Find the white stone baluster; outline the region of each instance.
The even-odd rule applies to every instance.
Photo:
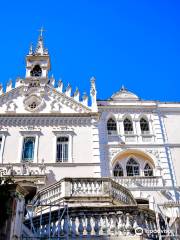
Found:
[[[87,218],[86,228],[87,236],[91,236],[92,229],[91,222],[91,215],[88,215]]]
[[[98,236],[99,236],[100,227],[99,224],[99,219],[100,219],[98,214],[95,214],[94,217],[95,224],[94,227],[95,235]]]
[[[114,235],[115,233],[116,228],[115,227],[115,218],[114,213],[110,212],[112,213],[109,213],[110,217],[110,231],[111,235]]]
[[[78,232],[79,232],[79,236],[82,237],[83,235],[84,230],[83,221],[83,213],[80,213],[78,217],[79,221]]]
[[[138,215],[137,214],[139,213],[135,213],[135,214],[133,218],[134,222],[133,220],[133,227],[134,233],[137,227],[138,229]]]
[[[126,215],[126,222],[125,227],[126,231],[126,235],[131,235],[132,231],[132,226],[130,220],[130,215],[128,212]]]
[[[44,227],[43,231],[44,229],[43,233],[43,236],[48,236],[48,225],[46,224],[45,223]]]
[[[77,234],[76,227],[76,217],[77,216],[73,215],[71,217],[71,234],[73,238],[75,238]]]
[[[64,219],[61,219],[61,223],[60,221],[59,226],[60,230],[59,228],[60,234],[62,237],[64,234],[63,228],[64,224]]]
[[[119,211],[117,212],[118,216],[118,231],[120,236],[122,236],[124,233],[124,229],[123,216],[123,212]]]
[[[56,222],[52,222],[51,225],[51,236],[53,236],[56,232]]]
[[[82,188],[81,182],[79,181],[77,185],[78,185],[78,188],[77,193],[80,194],[81,194]]]
[[[69,220],[67,215],[65,214],[64,218],[63,231],[64,235],[67,236],[68,236],[70,231],[69,230]]]

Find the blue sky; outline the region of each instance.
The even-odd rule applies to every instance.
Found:
[[[1,32],[0,43],[0,51],[1,55],[0,62],[1,70],[0,81],[4,84],[11,78],[14,82],[17,76],[25,77],[25,55],[27,54],[31,41],[36,45],[38,34],[38,29],[43,25],[46,30],[44,37],[46,46],[49,50],[51,61],[51,71],[57,80],[61,78],[66,86],[69,82],[74,89],[78,86],[81,93],[85,92],[89,93],[89,80],[91,76],[95,76],[98,92],[98,99],[105,99],[111,96],[115,92],[119,90],[122,84],[131,91],[137,94],[143,99],[150,100],[173,101],[180,101],[180,95],[179,93],[180,85],[180,6],[179,1],[169,0],[67,0],[22,1],[20,0],[15,1],[2,1],[0,8],[0,28]]]

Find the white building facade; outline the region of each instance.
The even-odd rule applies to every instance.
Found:
[[[63,82],[59,81],[55,88],[55,78],[47,76],[50,68],[50,57],[43,44],[43,38],[40,34],[36,49],[31,48],[26,58],[26,75],[24,79],[17,78],[14,89],[11,82],[8,83],[4,93],[2,86],[0,92],[0,169],[6,175],[11,176],[19,183],[32,193],[31,198],[37,190],[41,191],[44,187],[52,186],[64,178],[109,178],[128,189],[138,204],[148,204],[149,209],[162,214],[164,220],[173,223],[180,214],[179,202],[180,198],[180,164],[179,160],[180,154],[180,103],[167,103],[156,101],[147,101],[143,100],[123,87],[108,100],[95,100],[97,95],[94,77],[90,81],[90,107],[88,97],[84,94],[81,101],[78,89],[73,93],[69,84],[64,91]]]

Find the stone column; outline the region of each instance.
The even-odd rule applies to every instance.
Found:
[[[1,197],[3,193],[3,196],[8,199],[4,199],[3,201],[6,201],[3,208],[3,213],[4,217],[0,226],[0,239],[3,240],[9,240],[20,239],[22,230],[22,224],[24,213],[24,206],[25,202],[24,198],[29,193],[23,188],[17,184],[4,184],[0,186]]]

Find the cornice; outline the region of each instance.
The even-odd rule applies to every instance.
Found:
[[[120,147],[125,149],[128,148],[147,148],[156,147],[154,148],[163,147],[178,148],[180,148],[180,143],[150,143],[146,144],[142,143],[138,143],[134,144],[133,142],[133,144],[129,143],[123,144],[118,143],[116,144],[106,144],[106,145],[108,148],[113,147],[118,148]]]
[[[47,167],[69,167],[84,166],[100,166],[100,161],[99,163],[95,162],[96,163],[92,162],[85,162],[87,163],[79,162],[81,163],[75,162],[65,162],[67,163],[63,162],[47,162],[49,163],[44,162],[43,165]],[[22,162],[20,163],[11,163],[11,165],[19,167],[21,167],[23,163]],[[35,167],[40,165],[40,163],[31,163],[31,165],[29,166]],[[4,164],[0,164],[0,167],[4,167],[9,166],[9,163],[2,163]],[[43,176],[41,175],[36,175],[39,176]]]
[[[97,121],[98,119],[98,114],[88,114],[84,113],[80,114],[59,114],[55,113],[57,114],[8,114],[1,114],[0,117],[0,126],[6,126],[4,127],[13,126],[26,126],[26,125],[30,127],[39,126],[54,126],[81,125],[92,125],[94,120]]]

